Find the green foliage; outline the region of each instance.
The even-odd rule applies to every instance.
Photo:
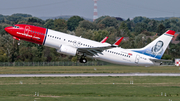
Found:
[[[145,100],[152,101],[168,101],[172,99],[174,100],[172,101],[179,101],[179,77],[152,77],[148,76],[140,77],[138,76],[130,77],[124,76],[126,77],[37,77],[21,78],[23,77],[17,78],[0,78],[1,83],[0,94],[0,100],[3,101],[32,101],[36,100],[41,101],[94,101],[147,101]],[[35,92],[39,92],[39,96],[34,96]],[[130,84],[130,80],[134,82],[134,84]],[[161,97],[161,93],[162,91],[163,95]],[[24,84],[20,84],[21,81]],[[166,92],[166,97],[165,95]]]
[[[12,14],[12,16],[21,17],[32,17],[32,15],[27,14],[15,13],[17,14]]]
[[[72,31],[76,29],[76,27],[78,27],[80,21],[84,20],[84,19],[78,16],[74,16],[70,18],[69,18],[67,22],[68,30]]]
[[[140,23],[146,20],[147,18],[148,20],[148,18],[140,16],[139,17],[135,17],[132,21],[135,23]]]
[[[54,22],[54,30],[64,32],[68,31],[67,30],[67,21],[66,21],[62,19],[55,19]]]
[[[166,29],[163,24],[160,24],[158,27],[156,32],[158,33],[158,36],[162,35],[166,30]]]
[[[162,58],[163,59],[168,60],[172,60],[172,56],[170,55],[164,54]]]
[[[99,31],[95,31],[93,34],[93,38],[92,39],[99,42],[104,38],[107,36],[109,36],[109,34],[107,30],[97,30]]]
[[[46,20],[46,23],[44,25],[45,28],[54,29],[54,20],[50,19]]]
[[[102,16],[98,18],[94,21],[96,24],[102,21],[104,18],[105,18],[110,16]]]
[[[90,29],[92,30],[95,29],[93,30],[97,29],[97,25],[96,24],[86,20],[82,20],[84,21],[80,21],[79,26],[79,27],[83,28],[87,30]]]
[[[176,39],[176,41],[180,41],[180,34],[179,34]]]
[[[28,19],[27,23],[32,25],[41,26],[41,28],[44,24],[46,22],[41,19],[34,17],[32,17]]]
[[[131,36],[128,28],[126,23],[124,22],[122,22],[119,28],[119,34],[121,34],[117,36]]]
[[[139,35],[135,37],[135,44],[137,48],[141,48],[145,46],[146,44],[146,35],[142,34],[139,34]]]
[[[75,57],[72,57],[71,61],[73,62],[77,62],[78,60],[78,56],[73,56]]]
[[[109,27],[113,26],[113,27],[117,28],[118,20],[117,22],[116,18],[110,17],[105,17],[105,18],[101,20],[102,21],[97,24],[102,24],[106,26],[104,27]]]

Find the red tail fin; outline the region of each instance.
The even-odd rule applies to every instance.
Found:
[[[105,37],[101,42],[101,43],[105,43],[108,38],[109,37]]]
[[[118,46],[120,44],[124,37],[122,37],[116,41],[113,45]]]

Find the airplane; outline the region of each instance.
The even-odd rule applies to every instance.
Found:
[[[31,25],[23,24],[15,24],[17,25],[6,27],[5,30],[6,32],[13,36],[14,39],[19,40],[23,40],[42,45],[50,47],[57,49],[57,52],[71,56],[80,55],[81,58],[79,60],[80,63],[86,63],[87,61],[86,57],[88,57],[108,62],[116,64],[128,65],[139,66],[146,66],[161,65],[163,61],[167,61],[162,59],[161,59],[166,49],[169,44],[175,33],[175,31],[171,30],[166,31],[166,32],[150,43],[146,46],[142,48],[136,49],[126,49],[119,47],[118,46],[123,39],[123,37],[118,40],[114,44],[110,44],[105,41],[109,38],[107,37],[106,37],[100,42],[95,41],[76,36],[60,32],[45,28]]]

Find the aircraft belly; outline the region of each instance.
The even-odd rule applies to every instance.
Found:
[[[128,64],[129,65],[133,65],[134,64],[130,58],[129,57],[125,57],[111,54],[106,53],[108,54],[100,55],[98,57],[94,57],[94,58],[104,61],[118,64],[122,64],[127,65]]]
[[[147,66],[154,65],[151,61],[147,60],[139,59],[138,64],[136,61],[136,57],[135,56],[127,57],[120,56],[112,54],[104,53],[103,54],[105,55],[100,55],[99,53],[99,56],[94,56],[94,58],[104,61],[113,63],[118,64],[128,65],[139,66]]]

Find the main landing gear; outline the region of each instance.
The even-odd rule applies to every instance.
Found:
[[[83,54],[79,60],[80,63],[86,63],[87,61],[87,60]]]

